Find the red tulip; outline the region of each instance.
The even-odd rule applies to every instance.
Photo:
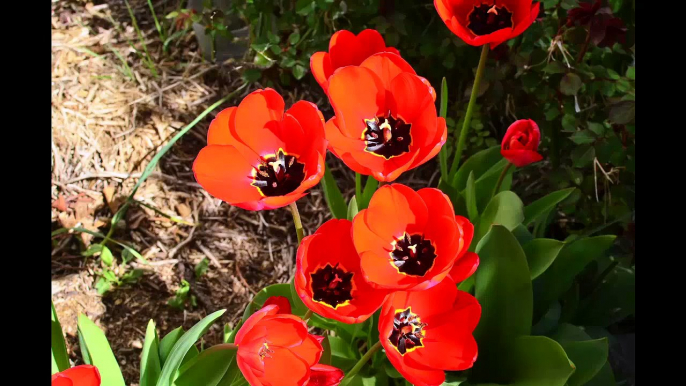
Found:
[[[518,167],[522,167],[532,163],[537,162],[543,159],[542,155],[537,152],[540,141],[540,132],[538,126],[533,120],[527,119],[522,119],[514,122],[507,130],[502,142],[501,151],[501,155],[511,163]]]
[[[360,66],[349,66],[338,70],[329,79],[329,99],[336,115],[326,123],[325,130],[330,150],[350,168],[359,173],[372,176],[379,181],[393,181],[402,173],[427,162],[439,152],[447,137],[445,120],[437,115],[435,104],[435,92],[426,79],[417,76],[411,66],[396,54],[380,53],[367,58]]]
[[[436,386],[442,384],[445,380],[444,370],[465,370],[472,366],[477,357],[477,345],[472,333],[478,323],[481,313],[481,307],[475,298],[468,293],[457,290],[456,285],[451,279],[447,278],[440,283],[426,291],[396,292],[389,296],[382,308],[379,324],[380,340],[391,363],[409,382],[416,386]]]
[[[351,221],[334,219],[326,222],[312,235],[304,238],[298,250],[296,261],[295,287],[298,294],[307,307],[320,315],[346,323],[359,323],[369,318],[381,305],[389,291],[375,289],[366,282],[360,268],[360,258],[354,246],[351,234],[352,226]]]
[[[263,307],[270,305],[276,305],[279,307],[278,312],[280,314],[291,314],[291,306],[288,299],[282,296],[271,296],[264,302]]]
[[[309,382],[308,381],[307,386],[338,386],[344,377],[343,371],[335,367],[322,364],[317,364],[311,368],[311,374]]]
[[[536,19],[539,13],[540,3],[532,4],[532,0],[434,0],[434,5],[440,17],[449,29],[468,44],[475,46],[490,44],[491,50],[505,41],[522,34]]]
[[[314,104],[301,100],[284,112],[284,100],[274,89],[252,91],[237,107],[231,107],[220,112],[210,125],[208,133],[208,145],[200,151],[193,165],[193,169],[197,182],[212,195],[230,204],[249,210],[273,209],[285,206],[304,196],[307,190],[319,182],[324,173],[324,160],[326,149],[323,126],[323,117]]]
[[[353,221],[353,241],[361,259],[361,270],[367,281],[374,287],[392,290],[422,290],[436,285],[448,275],[451,269],[463,259],[473,237],[474,227],[467,219],[461,216],[455,216],[453,207],[447,196],[437,189],[425,188],[416,192],[410,188],[400,184],[385,185],[375,192],[367,209],[360,211]]]
[[[470,277],[474,273],[478,267],[480,261],[479,257],[476,253],[472,252],[466,252],[463,257],[456,261],[448,275],[453,282],[459,283]]]
[[[339,30],[331,36],[329,47],[329,52],[317,52],[312,55],[310,61],[311,70],[315,78],[326,93],[328,90],[329,84],[328,80],[335,71],[339,68],[351,65],[358,66],[366,59],[373,54],[381,52],[391,52],[399,55],[398,49],[386,46],[383,38],[377,30],[367,29],[356,35],[346,30]]]
[[[238,348],[236,357],[239,369],[251,386],[288,385],[294,385],[301,386],[307,383],[312,374],[311,368],[317,364],[322,354],[321,337],[309,334],[307,324],[301,319],[293,315],[278,313],[279,307],[275,305],[267,305],[250,316],[243,325],[236,335],[235,344]]]
[[[52,377],[52,386],[100,386],[101,382],[100,374],[97,368],[91,365],[79,365],[55,374]]]

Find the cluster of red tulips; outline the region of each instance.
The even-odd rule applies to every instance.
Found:
[[[413,385],[438,385],[445,381],[444,370],[465,370],[472,366],[477,357],[477,344],[472,334],[481,316],[481,306],[471,294],[458,290],[456,284],[475,273],[480,258],[469,250],[475,227],[463,216],[457,216],[449,198],[436,188],[414,189],[393,182],[404,172],[424,164],[437,155],[447,140],[446,120],[436,114],[436,90],[403,59],[397,49],[387,46],[378,31],[366,30],[357,35],[343,30],[332,35],[328,52],[318,52],[311,57],[311,71],[327,95],[336,115],[326,121],[315,104],[300,100],[286,110],[283,98],[273,89],[259,89],[246,96],[238,106],[222,110],[210,124],[206,147],[201,150],[192,166],[197,180],[212,196],[249,211],[292,206],[323,178],[327,149],[355,172],[373,177],[382,183],[369,202],[352,220],[332,219],[300,241],[294,287],[304,304],[318,315],[345,323],[361,323],[381,308],[378,326],[380,346],[369,350],[383,349],[393,366]],[[306,321],[292,314],[287,298],[270,298],[264,306],[247,319],[235,337],[238,367],[250,385],[338,385],[344,377],[342,370],[320,363],[323,337],[310,334]],[[522,33],[537,17],[540,5],[529,0],[435,0],[435,6],[444,23],[468,44],[495,46]],[[542,158],[536,151],[540,140],[540,130],[532,120],[518,120],[507,131],[502,144],[502,155],[518,168]],[[71,385],[58,376],[52,385]]]

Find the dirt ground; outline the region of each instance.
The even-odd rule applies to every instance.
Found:
[[[228,310],[205,337],[205,345],[221,341],[223,324],[237,322],[252,294],[269,284],[288,281],[294,272],[296,238],[288,210],[251,212],[231,207],[211,197],[195,182],[191,168],[193,160],[206,141],[207,128],[219,107],[193,128],[161,160],[155,172],[139,189],[134,199],[157,209],[159,213],[140,205],[131,206],[112,238],[135,247],[151,264],[147,265],[134,261],[125,266],[120,259],[121,250],[113,247],[118,273],[137,268],[145,273],[135,284],[124,285],[101,297],[94,288],[100,266],[99,259],[82,257],[81,252],[102,239],[85,234],[65,234],[54,237],[51,261],[53,302],[65,333],[71,358],[77,364],[82,363],[76,334],[78,313],[84,313],[104,329],[129,385],[138,383],[139,360],[147,322],[154,319],[161,336],[180,325],[188,329],[201,318],[218,309]],[[202,60],[193,34],[187,35],[164,54],[146,1],[130,1],[157,73],[156,77],[135,52],[144,52],[123,1],[92,3],[53,0],[52,33],[52,229],[79,227],[106,234],[113,214],[132,189],[146,165],[163,144],[210,105],[241,85],[239,62],[212,64]],[[320,191],[316,189],[298,203],[307,230],[313,230],[327,219],[328,213]],[[183,279],[188,281],[198,306],[177,310],[167,305]],[[176,8],[176,1],[153,1],[159,18]],[[210,262],[208,273],[196,280],[193,268],[206,257]],[[324,106],[320,96],[289,94],[284,95],[288,103],[304,98]],[[263,85],[252,84],[221,108],[237,103],[242,96]],[[170,221],[169,216],[180,216],[187,224]],[[126,59],[129,73],[118,56]],[[346,176],[350,190],[352,176]]]

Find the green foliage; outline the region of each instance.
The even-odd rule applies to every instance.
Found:
[[[192,307],[197,307],[197,302],[196,297],[190,293],[190,284],[186,280],[182,280],[180,286],[177,290],[174,297],[168,300],[167,304],[173,308],[180,309],[180,310],[185,308],[188,303]]]
[[[78,331],[80,342],[82,345],[82,352],[88,352],[89,363],[97,367],[100,373],[102,381],[102,386],[125,386],[123,377],[116,359],[112,351],[103,331],[84,315],[80,314],[78,318]]]

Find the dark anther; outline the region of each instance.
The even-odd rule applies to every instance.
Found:
[[[468,28],[475,34],[480,36],[489,34],[504,28],[511,28],[513,25],[512,18],[512,14],[507,8],[495,6],[495,1],[493,5],[483,4],[475,7],[469,15],[469,21]]]
[[[313,293],[313,300],[324,303],[334,308],[352,299],[352,282],[353,272],[347,272],[339,267],[337,263],[333,268],[329,263],[324,267],[311,274],[312,281],[311,285]]]
[[[408,152],[411,141],[410,129],[412,125],[406,123],[400,118],[396,119],[389,114],[387,117],[376,117],[373,119],[365,120],[366,128],[363,134],[366,146],[365,150],[388,159]]]
[[[391,344],[395,346],[402,355],[416,347],[423,347],[422,338],[424,338],[423,329],[428,324],[422,323],[417,315],[411,312],[411,308],[406,309],[396,313],[394,319],[392,332],[388,338]]]
[[[401,273],[414,276],[423,276],[433,265],[436,256],[434,247],[429,239],[424,239],[423,235],[417,234],[411,236],[405,233],[403,237],[396,241],[395,249],[390,252],[392,263]]]
[[[304,165],[298,161],[296,156],[286,154],[281,148],[276,155],[267,157],[262,159],[260,165],[254,168],[253,181],[251,185],[256,187],[260,191],[262,195],[269,197],[274,196],[283,196],[296,190],[305,178]]]

